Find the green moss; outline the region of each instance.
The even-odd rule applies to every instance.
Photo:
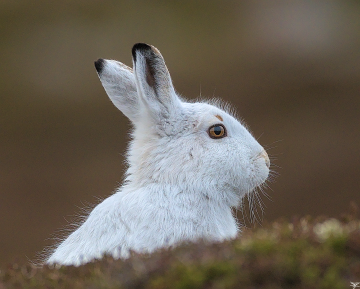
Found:
[[[334,252],[340,255],[343,255],[346,249],[346,246],[348,239],[347,235],[341,235],[337,236],[332,236],[327,240],[326,240],[325,244],[329,246],[333,252]]]
[[[307,218],[290,223],[284,221],[268,224],[261,228],[245,230],[239,238],[233,241],[216,244],[197,243],[184,245],[172,250],[163,250],[147,256],[135,254],[127,261],[115,260],[107,256],[100,260],[80,267],[38,268],[24,264],[13,264],[7,268],[0,270],[0,288],[133,288],[170,289],[197,288],[261,288],[348,288],[351,282],[360,281],[360,221],[356,219],[349,219],[346,223],[333,219],[322,219],[320,223]]]
[[[337,265],[335,264],[334,266],[330,266],[326,271],[321,282],[321,288],[327,289],[328,288],[337,289],[337,288],[341,289],[342,288],[346,288],[346,285],[348,286],[349,284],[345,284],[344,280],[343,280],[340,278],[339,269]]]

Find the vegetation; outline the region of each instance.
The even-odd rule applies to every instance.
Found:
[[[158,289],[219,288],[341,288],[351,288],[350,282],[360,282],[360,219],[348,216],[338,219],[329,219],[323,218],[313,219],[309,217],[295,219],[290,222],[281,220],[251,229],[245,229],[240,238],[232,241],[216,244],[206,244],[202,242],[194,244],[185,244],[173,250],[163,250],[150,255],[133,254],[131,258],[125,261],[115,260],[107,256],[101,260],[79,267],[46,267],[38,268],[32,265],[20,264],[12,264],[0,271],[0,288],[154,288]]]

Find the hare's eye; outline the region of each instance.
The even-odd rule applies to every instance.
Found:
[[[208,131],[209,136],[214,139],[217,139],[225,137],[227,135],[225,127],[221,124],[218,124],[211,126]]]

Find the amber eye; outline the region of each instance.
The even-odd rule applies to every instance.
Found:
[[[208,131],[209,136],[214,139],[217,139],[225,137],[227,135],[225,127],[221,124],[218,124],[211,126]]]

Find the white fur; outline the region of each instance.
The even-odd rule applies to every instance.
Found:
[[[201,240],[218,241],[234,238],[237,234],[239,227],[231,209],[238,206],[242,197],[253,190],[267,179],[269,172],[269,159],[263,148],[239,121],[229,114],[217,107],[206,103],[188,103],[180,100],[175,91],[164,61],[160,53],[155,47],[143,45],[135,45],[133,50],[134,56],[134,72],[123,64],[112,60],[103,60],[104,65],[99,77],[112,102],[132,121],[134,128],[128,154],[128,168],[125,182],[115,193],[96,206],[81,226],[67,237],[57,248],[46,262],[50,264],[79,265],[109,253],[116,258],[128,258],[130,250],[138,252],[152,252],[158,248],[173,246],[181,242]],[[215,124],[223,124],[227,130],[227,136],[220,139],[213,139],[208,136],[208,128]]]

